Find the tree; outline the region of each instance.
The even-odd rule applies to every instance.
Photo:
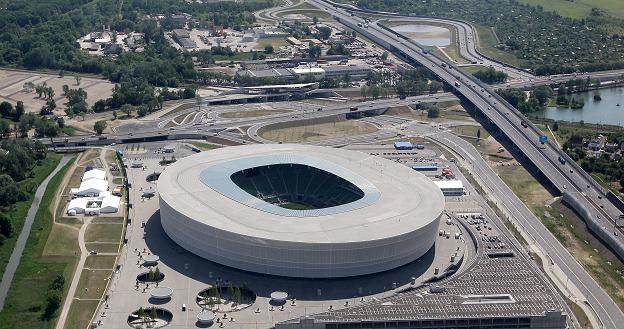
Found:
[[[380,87],[376,85],[375,85],[371,87],[371,94],[373,98],[374,99],[378,99],[380,95]]]
[[[22,116],[25,112],[24,104],[22,101],[19,101],[16,103],[14,117],[13,119],[16,121],[19,121]]]
[[[389,55],[387,51],[384,51],[381,56],[381,59],[385,61],[386,60],[387,60]]]
[[[140,117],[145,117],[143,116],[147,115],[148,111],[147,107],[143,105],[140,105],[137,111],[137,115]]]
[[[553,132],[556,131],[560,130],[559,129],[559,125],[558,122],[555,122],[552,127]]]
[[[80,75],[76,75],[78,74],[74,75],[74,79],[76,80],[76,85],[79,86],[81,81],[81,79]]]
[[[241,291],[239,287],[237,286],[235,286],[234,289],[234,294],[233,299],[232,299],[235,304],[240,304],[241,302]]]
[[[3,237],[9,238],[13,235],[14,231],[13,225],[9,217],[2,213],[0,213],[0,235],[5,236]]]
[[[0,103],[0,116],[2,116],[4,118],[8,118],[12,117],[13,113],[13,108],[12,104],[6,101],[4,101]]]
[[[427,117],[430,118],[438,118],[440,115],[440,111],[437,107],[433,107],[429,109],[428,109],[427,113]]]
[[[59,291],[55,290],[51,291],[53,292],[49,292],[49,294],[46,299],[47,303],[42,317],[46,320],[50,320],[53,316],[57,309],[60,307],[61,303],[61,296]]]
[[[272,54],[274,51],[274,47],[270,44],[269,44],[265,46],[264,51],[267,54]]]
[[[5,121],[0,121],[0,138],[8,138],[11,132],[11,129],[9,124]]]
[[[62,86],[62,90],[64,95],[68,95],[67,94],[69,90],[69,86],[65,84],[65,85]]]
[[[619,182],[621,189],[624,189],[624,176],[622,176],[619,181]]]
[[[113,120],[117,120],[118,114],[116,110],[115,109],[112,113],[113,117]]]
[[[232,284],[233,283],[229,283],[227,290],[228,295],[231,301],[232,300],[233,302],[234,292],[234,288]]]
[[[157,318],[157,312],[155,308],[156,307],[152,307],[150,311],[150,317],[153,321],[154,320]]]
[[[128,104],[124,104],[121,108],[121,111],[125,113],[128,118],[131,114],[132,112],[132,106]]]
[[[96,121],[94,125],[94,129],[98,135],[102,134],[102,133],[106,127],[107,126],[107,122],[103,120],[99,120],[101,121]]]
[[[365,85],[363,85],[360,89],[361,97],[365,100],[367,99],[368,95],[369,88]]]

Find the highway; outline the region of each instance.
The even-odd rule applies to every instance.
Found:
[[[526,129],[520,124],[524,119],[523,115],[501,98],[487,86],[465,73],[441,64],[442,60],[432,55],[423,53],[423,49],[416,43],[373,23],[367,28],[363,27],[366,22],[361,18],[353,15],[341,8],[337,8],[322,0],[309,0],[308,2],[331,13],[334,18],[350,28],[386,48],[427,67],[448,84],[457,86],[457,91],[483,112],[485,116],[505,134],[512,142],[544,175],[560,193],[568,192],[589,210],[589,214],[594,218],[584,218],[598,222],[605,229],[613,226],[614,220],[620,213],[615,206],[605,200],[603,189],[579,167],[569,161],[564,164],[560,163],[558,159],[562,152],[551,142],[542,145],[537,141],[542,132],[531,123]],[[603,290],[588,290],[588,299],[606,328],[617,328],[624,320],[624,314]],[[559,264],[573,282],[579,286],[586,286],[591,282],[597,286],[595,282],[579,264],[570,256],[569,259],[560,259],[563,263]],[[570,255],[564,248],[562,255]],[[620,234],[615,241],[617,242],[623,236]],[[557,241],[551,235],[553,244]],[[532,220],[539,222],[533,215]]]

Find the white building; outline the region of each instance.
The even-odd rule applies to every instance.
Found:
[[[297,76],[301,78],[312,76],[315,80],[319,80],[325,77],[325,71],[323,68],[315,67],[306,67],[304,68],[294,68],[290,69],[291,72]]]
[[[121,198],[117,196],[112,195],[108,192],[104,192],[96,197],[84,197],[72,199],[69,203],[67,209],[67,214],[71,216],[72,215],[80,214],[97,215],[101,213],[115,213],[119,210],[119,206]]]
[[[108,191],[109,187],[108,186],[108,181],[96,178],[92,178],[87,180],[82,181],[79,187],[71,189],[71,195],[79,197],[90,197],[99,196],[103,192]]]
[[[434,181],[434,182],[442,192],[444,196],[459,196],[464,195],[465,190],[463,184],[462,180],[442,180],[438,181]]]
[[[82,179],[83,182],[92,179],[106,180],[106,171],[99,169],[91,169],[93,170],[86,171],[83,176]]]

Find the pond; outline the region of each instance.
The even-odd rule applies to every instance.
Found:
[[[446,28],[432,25],[416,24],[406,24],[392,27],[392,30],[403,34],[411,38],[411,39],[424,46],[438,46],[442,47],[451,45],[451,39],[450,30]]]
[[[624,87],[616,87],[597,90],[601,96],[602,100],[596,102],[593,97],[595,91],[591,91],[574,94],[573,98],[585,100],[583,109],[577,109],[550,107],[536,114],[541,117],[556,120],[575,122],[583,121],[589,123],[607,124],[614,125],[624,126]]]

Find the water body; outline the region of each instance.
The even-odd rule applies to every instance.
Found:
[[[424,46],[438,46],[442,47],[451,45],[451,39],[450,30],[439,26],[418,24],[406,24],[392,27],[392,30],[406,35],[416,42]]]
[[[537,114],[542,117],[555,120],[574,122],[578,122],[583,121],[589,123],[609,124],[614,125],[624,126],[624,86],[597,90],[603,99],[600,101],[593,101],[594,91],[579,93],[572,95],[577,99],[583,99],[585,103],[583,109],[576,109],[549,107]]]

